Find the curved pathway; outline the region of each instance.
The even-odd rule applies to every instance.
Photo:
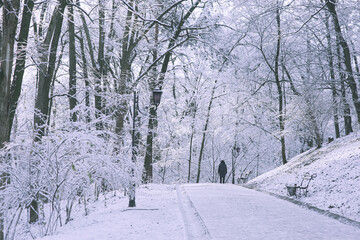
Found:
[[[321,240],[319,239],[333,240],[341,239],[344,240],[355,240],[360,239],[360,229],[319,214],[291,203],[266,194],[234,185],[226,184],[190,184],[181,186],[181,196],[188,197],[189,205],[194,208],[193,212],[199,214],[204,235],[206,238],[226,240],[227,239],[265,239],[269,240],[290,239],[295,240],[312,239]],[[187,239],[199,239],[193,238],[191,233],[187,235]]]

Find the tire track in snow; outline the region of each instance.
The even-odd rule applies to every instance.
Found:
[[[199,239],[212,239],[207,227],[204,222],[200,215],[196,209],[193,203],[187,194],[183,186],[177,185],[176,187],[179,209],[183,218],[184,228],[184,237],[186,240]]]

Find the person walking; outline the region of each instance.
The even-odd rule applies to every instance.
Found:
[[[218,173],[220,177],[220,183],[223,183],[224,185],[225,181],[225,176],[227,172],[227,167],[224,161],[223,159],[219,165],[218,169]]]

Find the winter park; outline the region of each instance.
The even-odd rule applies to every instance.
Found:
[[[41,0],[0,0],[0,240],[205,240],[209,239],[226,240],[360,240],[360,1],[356,0]]]

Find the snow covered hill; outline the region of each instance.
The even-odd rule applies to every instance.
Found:
[[[360,193],[359,189],[360,185],[360,133],[354,133],[349,136],[336,140],[331,143],[326,145],[319,149],[312,149],[291,159],[287,164],[266,173],[254,179],[248,183],[248,186],[283,196],[287,196],[286,184],[299,184],[301,181],[301,177],[304,173],[317,174],[317,177],[310,183],[308,197],[304,196],[296,199],[321,209],[350,218],[356,221],[360,221]]]

